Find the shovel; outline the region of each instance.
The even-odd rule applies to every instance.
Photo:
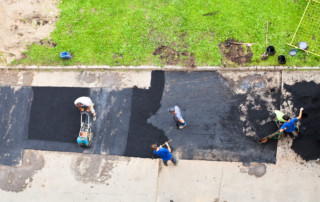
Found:
[[[261,60],[265,60],[269,57],[268,56],[267,50],[263,53],[262,57],[261,55]],[[266,38],[266,49],[267,49],[267,43],[268,29],[268,19],[267,21],[267,25]]]

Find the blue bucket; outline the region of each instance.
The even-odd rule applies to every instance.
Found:
[[[64,59],[71,59],[71,54],[69,52],[65,51],[66,52],[61,52],[60,55],[61,58]]]

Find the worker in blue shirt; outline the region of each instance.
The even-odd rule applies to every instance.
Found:
[[[302,116],[303,108],[300,108],[300,112],[298,117],[290,119],[290,117],[286,115],[285,114],[282,118],[286,121],[282,126],[280,130],[280,132],[284,132],[285,130],[285,133],[289,133],[287,134],[294,136],[291,138],[296,139],[294,138],[298,137],[298,133],[296,129],[295,123],[302,118]]]
[[[151,147],[153,151],[153,153],[161,157],[165,166],[167,166],[168,159],[169,160],[171,160],[175,166],[177,164],[177,160],[176,159],[171,153],[171,149],[167,141],[165,144],[168,147],[166,148],[165,148],[161,146],[159,147],[155,144],[151,145]]]

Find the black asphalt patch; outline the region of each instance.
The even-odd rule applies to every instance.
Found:
[[[0,125],[8,135],[2,135],[4,140],[0,149],[1,157],[8,153],[10,157],[0,158],[0,164],[10,165],[19,162],[19,156],[24,148],[57,151],[79,152],[99,154],[108,154],[148,158],[153,157],[150,144],[162,144],[169,139],[174,139],[170,144],[177,155],[184,159],[221,160],[219,161],[268,162],[274,163],[276,154],[276,140],[264,145],[258,144],[254,137],[249,137],[243,129],[244,126],[256,127],[261,137],[274,130],[271,122],[261,126],[262,121],[270,115],[266,106],[272,104],[277,108],[279,91],[276,90],[265,92],[265,85],[249,86],[246,94],[235,94],[232,84],[217,72],[173,72],[153,71],[151,85],[148,89],[129,88],[116,91],[105,88],[66,88],[44,87],[25,87],[17,89],[8,87],[1,87],[0,96],[1,110],[5,112]],[[92,129],[94,134],[93,145],[89,148],[77,146],[76,139],[80,126],[80,115],[74,106],[74,100],[78,97],[88,95],[96,105],[97,121],[93,123]],[[179,105],[188,124],[184,130],[177,130],[167,109],[175,105]],[[269,103],[255,94],[255,89],[262,89],[260,95],[266,94],[275,97],[275,101]],[[242,121],[240,117],[244,115],[239,106],[248,103],[247,116],[253,120]],[[8,128],[5,118],[9,116],[14,128]],[[256,99],[247,102],[249,96],[256,96]],[[14,108],[11,112],[6,109],[7,105]],[[7,145],[8,136],[13,143]],[[261,79],[259,75],[254,77],[258,80]],[[261,109],[255,109],[258,104]]]
[[[152,158],[152,151],[150,147],[151,144],[162,144],[169,139],[164,135],[164,131],[158,129],[154,126],[147,122],[148,118],[156,113],[160,107],[160,100],[161,102],[164,86],[164,82],[165,80],[163,71],[153,71],[152,74],[151,87],[148,89],[140,89],[136,87],[133,88],[132,100],[131,109],[131,114],[128,138],[127,146],[124,155],[126,156]]]
[[[96,88],[95,90],[91,90],[90,95],[93,101],[96,105],[97,121],[93,123],[92,132],[93,130],[94,137],[92,145],[90,149],[90,153],[100,154],[123,155],[126,149],[129,130],[129,126],[131,114],[131,102],[133,89],[129,88],[117,91],[111,91],[107,89],[103,88]]]
[[[27,136],[29,118],[30,114],[30,110],[33,97],[32,89],[29,87],[0,87],[0,139],[0,164],[5,165],[15,165],[19,163],[21,159],[22,151],[25,147]]]
[[[84,96],[88,96],[90,89],[88,88],[78,88],[56,87],[33,87],[32,90],[33,90],[34,98],[32,103],[30,119],[29,126],[28,139],[31,140],[54,141],[74,143],[78,135],[80,127],[79,113],[76,109],[74,105],[74,101],[79,97]]]
[[[293,95],[290,99],[294,105],[294,107],[298,110],[302,107],[304,108],[304,112],[303,117],[301,120],[301,124],[300,128],[299,137],[294,140],[291,148],[305,160],[315,160],[320,158],[320,130],[319,126],[320,120],[320,85],[313,82],[299,82],[291,86],[289,85],[284,85],[285,89]],[[297,112],[296,116],[298,116],[298,112]]]
[[[65,127],[72,127],[68,133],[61,131],[64,135],[69,137],[64,139],[60,138],[59,141],[43,141],[43,139],[33,140],[28,140],[26,147],[29,149],[35,149],[55,151],[60,151],[99,154],[122,155],[126,149],[129,126],[131,102],[132,89],[126,89],[118,91],[111,91],[105,88],[91,88],[88,95],[92,100],[95,105],[95,109],[97,116],[97,120],[92,123],[92,130],[94,137],[91,147],[80,147],[76,142],[80,127],[80,113],[74,106],[74,100],[70,98],[68,106],[71,108],[65,109],[69,114],[65,116],[69,124],[72,119],[73,125],[68,126],[66,123]],[[83,88],[71,88],[67,90],[73,90],[79,93],[85,93]],[[60,113],[54,113],[53,117],[60,117]],[[42,121],[35,124],[41,125],[44,121]],[[54,124],[50,127],[56,126]],[[60,140],[66,140],[64,142]]]
[[[249,124],[253,127],[259,123],[260,119],[267,119],[270,115],[269,111],[261,112],[267,108],[265,101],[261,99],[257,99],[255,104],[262,106],[261,110],[256,110],[249,107],[248,112],[253,121],[249,120],[250,123],[245,123],[240,120],[241,113],[239,109],[239,104],[244,104],[247,99],[248,94],[253,93],[249,90],[247,94],[236,94],[233,90],[232,85],[217,72],[194,72],[190,73],[184,72],[165,72],[165,86],[160,108],[156,114],[147,120],[158,128],[163,130],[168,139],[173,139],[170,145],[172,145],[178,153],[179,152],[183,159],[218,160],[222,161],[265,162],[275,163],[276,153],[276,141],[263,145],[258,144],[254,137],[248,137],[243,131],[244,124]],[[176,105],[179,106],[188,125],[184,130],[177,130],[168,109]],[[274,125],[265,125],[256,133],[262,133],[274,132]]]
[[[0,114],[1,119],[0,126],[1,131],[0,136],[3,141],[0,142],[0,164],[5,165],[16,165],[21,161],[22,155],[24,149],[32,149],[56,151],[102,154],[123,155],[126,148],[131,108],[132,89],[125,89],[118,91],[113,91],[103,88],[91,88],[90,90],[85,88],[79,88],[17,87],[0,87],[0,109],[3,113]],[[89,95],[96,105],[95,109],[98,117],[97,121],[93,123],[92,130],[94,134],[93,144],[90,148],[77,146],[76,140],[80,127],[80,113],[74,106],[74,101],[78,96]],[[64,100],[63,104],[60,100]],[[57,108],[62,107],[62,109]]]
[[[263,101],[259,95],[256,95],[254,101],[253,101],[248,104],[248,112],[247,119],[252,128],[254,128],[256,132],[257,137],[261,139],[273,133],[279,129],[274,121],[272,121],[262,124],[259,124],[262,122],[272,116],[272,112],[268,111],[266,103]],[[280,103],[278,99],[277,100],[277,101],[273,103],[276,109],[280,109]],[[253,104],[252,102],[256,103],[254,104],[259,104],[260,108],[261,109],[254,109]],[[272,94],[281,94],[277,92],[276,92],[272,92]]]

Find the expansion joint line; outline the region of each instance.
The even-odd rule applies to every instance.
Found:
[[[157,178],[156,195],[155,193],[155,202],[157,201],[158,190],[159,182],[159,178],[160,172],[161,168],[160,170],[161,165],[161,161],[160,161],[157,159],[159,163],[158,163]]]
[[[218,198],[219,200],[220,198],[221,188],[222,184],[223,174],[223,166],[221,166],[221,175],[219,187]]]

